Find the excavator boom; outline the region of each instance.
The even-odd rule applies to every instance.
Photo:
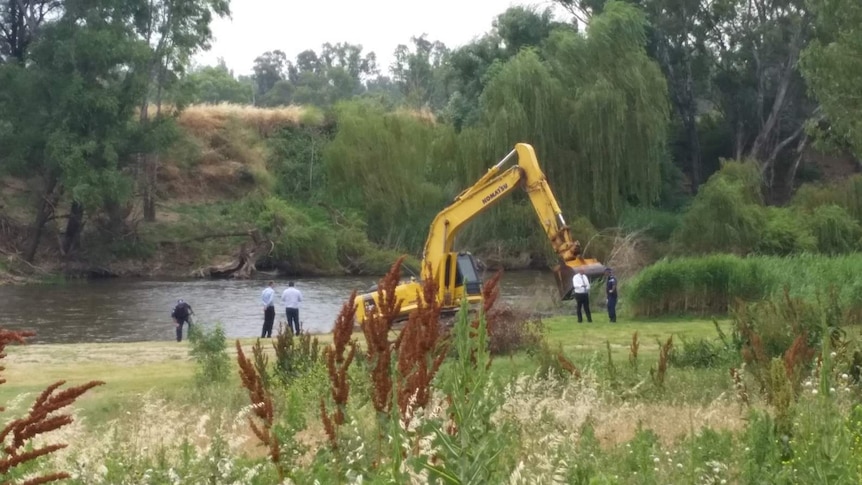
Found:
[[[455,253],[453,249],[456,236],[465,224],[497,203],[518,188],[525,190],[543,228],[558,257],[558,262],[553,268],[561,298],[565,300],[573,299],[572,276],[579,270],[590,276],[601,274],[605,267],[596,260],[584,258],[580,242],[574,239],[547,180],[538,163],[533,146],[519,142],[510,153],[486,172],[478,181],[458,195],[451,204],[440,212],[432,221],[422,256],[422,279],[433,278],[438,282],[438,295],[444,308],[455,308],[460,306],[460,298],[466,298],[472,302],[481,301],[481,282],[477,281],[472,257],[467,253]],[[399,295],[408,295],[402,306],[402,312],[407,312],[416,306],[419,285],[415,282],[400,284],[396,291]],[[356,298],[365,304],[357,307],[357,318],[362,322],[365,312],[375,307],[376,295],[370,293]],[[503,167],[515,157],[519,162],[508,169]]]

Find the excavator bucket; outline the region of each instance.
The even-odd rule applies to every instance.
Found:
[[[573,260],[566,263],[562,262],[553,268],[560,296],[562,300],[570,300],[574,298],[573,283],[573,277],[578,271],[583,270],[585,275],[592,277],[603,275],[605,266],[594,259]]]

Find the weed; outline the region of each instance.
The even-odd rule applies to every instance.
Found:
[[[202,331],[202,324],[191,325],[189,332],[190,354],[197,363],[196,382],[201,388],[214,384],[221,384],[229,381],[230,367],[230,359],[226,350],[226,337],[222,327],[219,323],[210,331]]]

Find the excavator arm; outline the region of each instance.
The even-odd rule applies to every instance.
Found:
[[[560,260],[554,269],[561,298],[565,300],[573,298],[571,279],[574,273],[581,269],[589,276],[603,273],[604,266],[595,259],[584,259],[579,241],[573,239],[570,229],[566,223],[556,199],[539,164],[532,145],[519,142],[510,153],[490,169],[475,184],[458,195],[452,204],[439,213],[432,222],[423,254],[424,269],[430,267],[433,274],[422,277],[433,276],[442,282],[445,268],[442,259],[452,252],[456,236],[465,224],[494,205],[517,188],[524,188],[545,232]],[[516,156],[519,163],[507,169],[505,165]]]
[[[422,256],[422,279],[434,278],[438,286],[438,297],[444,310],[457,310],[464,299],[472,303],[481,301],[481,280],[476,271],[473,257],[468,253],[455,253],[453,249],[456,237],[464,225],[519,188],[525,190],[542,226],[558,257],[558,264],[553,268],[561,298],[565,300],[573,299],[572,275],[582,269],[587,276],[603,273],[604,266],[595,259],[584,259],[579,241],[574,240],[562,214],[556,199],[538,163],[533,147],[520,142],[505,158],[491,168],[472,186],[460,193],[449,206],[442,210],[432,221]],[[399,318],[406,318],[410,311],[416,307],[422,297],[421,284],[415,280],[399,284],[395,289],[396,297],[402,303]],[[371,312],[377,312],[378,295],[375,291],[356,296],[356,318],[361,324]],[[508,168],[504,166],[516,157],[519,162]]]

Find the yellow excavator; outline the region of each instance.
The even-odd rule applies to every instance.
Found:
[[[470,304],[481,302],[483,285],[474,257],[468,252],[454,252],[453,248],[456,236],[465,224],[520,187],[526,191],[542,226],[559,258],[558,264],[553,268],[562,301],[574,298],[572,278],[579,269],[589,276],[603,274],[604,266],[596,260],[583,258],[580,242],[573,239],[553,193],[539,165],[533,146],[519,142],[514,149],[469,188],[460,193],[449,206],[442,210],[432,221],[422,256],[421,279],[434,278],[438,283],[437,297],[441,305],[441,313],[447,314],[456,313],[465,297]],[[396,321],[406,319],[422,297],[422,282],[412,279],[397,286],[394,292],[402,304]],[[372,291],[356,297],[356,320],[360,325],[378,306],[378,292]],[[517,156],[517,165],[504,170],[504,166]]]

